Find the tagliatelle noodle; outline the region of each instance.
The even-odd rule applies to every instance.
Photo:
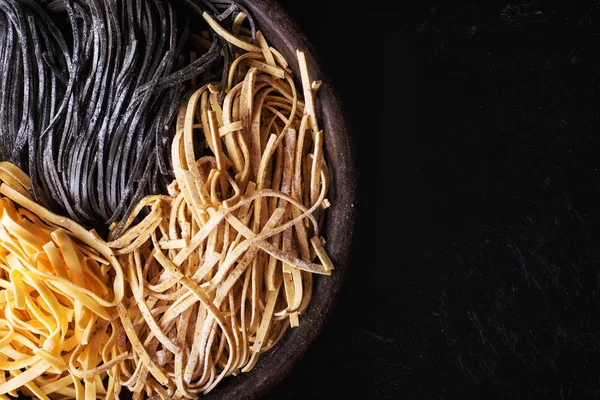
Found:
[[[42,399],[113,399],[120,391],[117,364],[131,357],[129,353],[119,351],[116,340],[121,331],[119,320],[110,312],[124,297],[124,276],[119,263],[112,251],[93,231],[88,231],[73,221],[52,213],[33,201],[28,193],[31,183],[28,176],[11,163],[0,161],[0,397],[24,395]]]
[[[128,340],[121,341],[121,353],[133,355],[119,364],[122,374],[121,384],[132,392],[135,399],[151,396],[158,398],[196,398],[211,391],[226,377],[252,370],[262,353],[274,347],[289,328],[298,325],[311,300],[313,274],[330,275],[334,267],[326,252],[321,234],[324,211],[330,204],[327,198],[329,176],[323,150],[323,134],[316,117],[314,99],[319,83],[311,81],[304,52],[298,51],[302,88],[297,91],[296,80],[283,56],[269,45],[260,31],[256,32],[256,43],[242,36],[244,13],[238,13],[231,33],[227,31],[208,15],[203,16],[214,30],[238,50],[237,58],[232,62],[225,88],[219,83],[208,83],[194,92],[177,116],[176,133],[171,146],[171,157],[175,179],[169,187],[169,196],[148,196],[132,211],[121,234],[108,244],[118,256],[131,290],[117,310]],[[143,210],[147,211],[139,224],[131,225]]]

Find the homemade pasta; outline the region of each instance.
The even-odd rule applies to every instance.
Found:
[[[170,143],[159,144],[171,154],[162,160],[161,176],[174,176],[163,193],[145,195],[149,179],[156,180],[159,173],[129,176],[125,166],[157,168],[158,152],[145,152],[142,125],[135,125],[139,155],[134,164],[123,158],[119,177],[140,185],[133,198],[110,192],[113,203],[137,200],[115,212],[100,214],[110,223],[106,237],[75,222],[78,213],[55,214],[37,200],[50,194],[35,182],[45,176],[30,177],[14,163],[0,161],[0,400],[22,395],[43,399],[116,399],[126,391],[135,399],[194,399],[215,389],[224,378],[251,371],[265,352],[276,346],[289,328],[297,327],[311,300],[314,274],[330,275],[335,268],[326,251],[322,229],[328,202],[329,172],[324,152],[324,132],[320,127],[314,100],[321,83],[311,79],[304,51],[296,50],[300,76],[295,76],[283,55],[270,45],[244,9],[229,0],[208,0],[213,12],[208,13],[186,0],[185,4],[203,17],[211,32],[188,33],[198,46],[226,53],[222,76],[204,73],[205,60],[198,60],[194,68],[153,81],[157,87],[189,80],[198,85],[167,118],[151,115],[158,124],[145,125],[163,131],[174,117],[176,125]],[[71,203],[82,215],[90,211],[82,199],[95,202],[107,194],[86,179],[68,181],[85,188]],[[79,157],[91,157],[82,145]],[[227,29],[220,24],[226,19],[234,23]],[[148,135],[157,138],[156,131],[151,129]],[[169,96],[164,105],[174,104]],[[69,132],[79,138],[80,131]],[[88,190],[101,191],[90,196]]]
[[[118,319],[113,318],[111,311],[122,300],[124,292],[124,279],[120,265],[105,242],[71,221],[51,213],[31,200],[27,192],[31,185],[29,178],[12,164],[0,161],[0,313],[0,399],[7,399],[6,394],[17,396],[17,390],[39,399],[58,398],[62,399],[75,398],[80,399],[113,398],[119,388],[116,365],[129,357],[128,353],[120,353],[117,344],[120,328]]]
[[[120,351],[134,356],[122,362],[125,385],[137,397],[157,395],[162,398],[195,398],[214,389],[225,376],[251,371],[261,354],[274,346],[290,326],[298,326],[300,316],[309,304],[312,290],[312,273],[330,275],[333,266],[325,251],[321,230],[323,211],[327,206],[328,171],[323,155],[323,137],[314,110],[313,96],[318,84],[311,82],[303,51],[297,53],[301,71],[302,90],[298,91],[292,73],[283,57],[268,45],[258,31],[258,45],[244,45],[244,38],[223,35],[225,39],[246,50],[232,63],[223,101],[217,99],[223,88],[217,83],[207,84],[194,92],[178,115],[176,134],[171,147],[173,168],[176,178],[169,187],[169,195],[148,195],[121,225],[124,234],[107,244],[115,251],[126,273],[131,292],[117,310],[129,341]],[[218,23],[205,15],[212,27],[221,33]],[[143,210],[146,214],[139,224],[131,224]]]

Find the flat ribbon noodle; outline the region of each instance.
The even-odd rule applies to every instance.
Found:
[[[126,349],[133,357],[121,363],[130,379],[122,383],[138,397],[145,393],[151,395],[193,398],[210,392],[227,376],[252,370],[261,355],[277,343],[289,327],[298,326],[300,317],[310,303],[313,274],[330,275],[334,267],[321,236],[322,212],[330,204],[327,198],[328,174],[323,145],[325,132],[319,128],[315,113],[315,94],[318,84],[310,81],[304,52],[298,52],[303,87],[299,90],[286,60],[269,45],[260,31],[256,33],[257,45],[240,35],[241,25],[228,33],[211,16],[203,15],[212,28],[235,48],[237,57],[232,63],[224,88],[218,82],[210,82],[196,90],[179,111],[171,152],[175,180],[169,186],[170,199],[146,197],[135,210],[136,216],[144,208],[151,210],[137,225],[132,225],[133,215],[124,223],[127,228],[109,244],[126,267],[132,292],[118,309],[127,336]],[[203,154],[198,154],[198,143],[207,144]],[[224,95],[222,103],[215,96],[222,91]]]

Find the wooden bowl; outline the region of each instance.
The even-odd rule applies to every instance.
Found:
[[[283,379],[307,350],[320,331],[334,305],[348,268],[353,241],[357,207],[357,175],[353,145],[346,117],[336,90],[320,63],[316,51],[300,28],[286,13],[276,0],[240,0],[257,22],[264,36],[289,62],[296,78],[300,77],[296,55],[296,49],[305,51],[311,78],[323,81],[315,99],[320,126],[324,131],[326,160],[330,171],[330,187],[328,197],[332,205],[327,211],[323,234],[327,241],[326,249],[336,268],[330,276],[315,276],[312,299],[308,309],[300,317],[300,326],[288,330],[276,346],[261,356],[257,364],[250,372],[225,378],[213,391],[201,398],[207,400],[254,400],[263,396]]]
[[[253,400],[263,396],[283,379],[307,350],[320,331],[332,310],[348,269],[353,245],[357,207],[358,181],[353,144],[349,124],[334,84],[319,61],[318,50],[311,44],[298,24],[290,17],[276,0],[239,0],[256,20],[261,31],[269,43],[279,50],[288,61],[295,76],[299,77],[296,53],[297,48],[306,52],[311,79],[323,81],[315,98],[320,126],[324,131],[326,159],[331,173],[329,199],[333,206],[328,208],[324,228],[324,236],[327,240],[326,248],[336,268],[330,276],[315,276],[312,300],[308,309],[300,318],[300,326],[288,330],[276,346],[261,356],[258,363],[250,372],[226,378],[211,392],[202,398],[208,400]]]

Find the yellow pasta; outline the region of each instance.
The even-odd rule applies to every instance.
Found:
[[[20,170],[10,163],[0,161],[0,396],[20,394],[42,399],[112,399],[120,390],[117,365],[130,356],[125,352],[120,352],[116,342],[121,331],[119,319],[114,318],[114,307],[122,301],[124,293],[124,278],[120,265],[109,247],[92,232],[87,231],[72,221],[52,213],[32,201],[27,191],[30,186],[29,178]]]

